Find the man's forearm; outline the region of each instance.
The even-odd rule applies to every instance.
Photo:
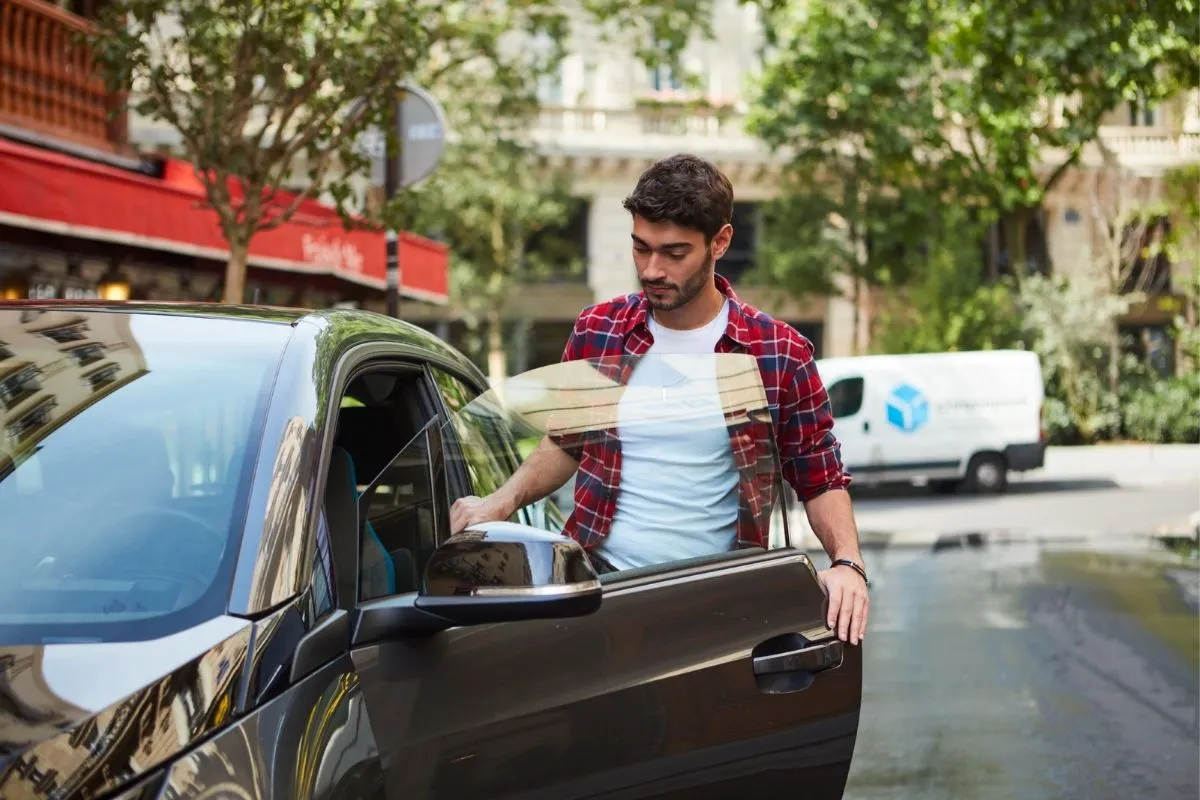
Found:
[[[561,488],[572,476],[578,468],[578,462],[546,436],[512,476],[496,493],[510,515],[521,508],[537,502]]]
[[[834,489],[825,492],[805,503],[805,511],[813,531],[821,543],[831,560],[842,559],[849,559],[861,565],[862,560],[857,531],[851,500],[848,492],[843,489]]]

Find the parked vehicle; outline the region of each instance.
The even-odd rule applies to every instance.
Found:
[[[803,795],[823,800],[842,796],[857,733],[861,695],[861,647],[844,646],[825,625],[824,598],[812,562],[776,531],[784,546],[730,551],[599,576],[550,503],[522,510],[512,519],[448,535],[449,506],[458,496],[486,494],[516,470],[523,439],[606,434],[621,382],[604,363],[575,362],[526,373],[491,391],[477,369],[452,348],[413,325],[361,311],[302,312],[194,306],[25,304],[0,307],[0,745],[0,796],[7,798],[244,798],[275,800],[390,798],[711,798]],[[721,356],[711,362],[728,421],[769,428],[771,418],[756,366]],[[757,485],[785,502],[774,461],[751,461]],[[770,524],[787,524],[777,505]]]
[[[841,442],[843,460],[859,485],[925,480],[938,490],[967,489],[984,492],[1004,492],[1009,472],[1042,468],[1047,440],[1043,422],[1044,386],[1038,355],[1028,351],[978,351],[905,355],[883,355],[821,359],[816,364],[829,393],[835,419],[835,433]]]

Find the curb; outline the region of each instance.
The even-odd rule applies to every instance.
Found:
[[[1141,542],[1150,547],[1162,538],[1200,538],[1195,530],[1186,525],[1161,526],[1155,531],[1142,534],[1116,534],[1109,532],[1068,530],[1035,532],[1009,529],[946,531],[859,531],[860,548],[865,551],[902,550],[915,550],[978,549],[988,546],[1026,544],[1053,545],[1084,544],[1088,543],[1117,545]],[[805,531],[798,545],[804,549],[821,548],[820,542],[811,534]]]

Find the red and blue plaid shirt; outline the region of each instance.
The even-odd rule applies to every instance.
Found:
[[[716,353],[747,353],[757,359],[773,423],[759,427],[774,436],[783,478],[793,487],[801,503],[831,490],[848,488],[851,479],[841,462],[839,445],[832,432],[833,420],[828,395],[814,365],[812,344],[793,328],[738,300],[727,280],[717,275],[717,286],[729,300],[729,322],[715,348]],[[563,531],[590,550],[600,544],[607,535],[616,511],[621,469],[620,439],[611,429],[575,442],[559,441],[579,462],[574,495],[575,507]],[[648,326],[649,305],[641,292],[589,307],[579,315],[561,360],[616,359],[645,355],[654,342]],[[769,532],[769,516],[775,501],[775,448],[746,426],[730,426],[731,444],[741,476],[737,540],[740,547],[767,547]],[[760,468],[763,459],[771,459],[767,469]],[[631,372],[633,359],[626,359]]]

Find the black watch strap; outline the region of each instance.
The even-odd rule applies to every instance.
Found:
[[[842,566],[847,566],[858,572],[863,579],[865,584],[870,585],[870,583],[865,570],[862,566],[848,559],[839,559],[831,561],[831,567]]]

